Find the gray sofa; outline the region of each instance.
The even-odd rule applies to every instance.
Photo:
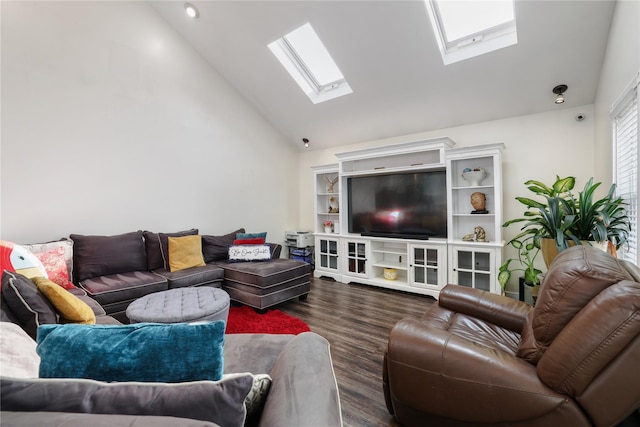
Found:
[[[202,235],[203,260],[207,265],[171,272],[168,263],[168,238],[198,235],[198,228],[172,233],[158,233],[147,231],[139,231],[110,236],[90,236],[75,234],[69,236],[73,242],[73,282],[84,290],[104,308],[106,313],[126,323],[125,310],[132,301],[150,293],[181,287],[196,286],[223,287],[233,300],[261,310],[290,299],[298,297],[304,299],[310,290],[311,268],[309,264],[298,260],[280,259],[281,245],[270,243],[272,261],[254,263],[250,262],[230,263],[227,256],[228,248],[233,242],[237,234],[246,231],[242,228],[222,236]]]
[[[9,365],[3,358],[1,365],[0,389],[2,426],[54,425],[129,426],[215,426],[217,418],[209,416],[218,409],[218,401],[209,394],[194,392],[181,392],[179,387],[215,387],[215,382],[201,381],[168,385],[155,383],[102,383],[90,380],[33,378],[37,375],[18,376],[6,373]],[[247,418],[243,424],[268,427],[299,426],[342,426],[342,421],[338,390],[330,354],[329,343],[319,335],[309,332],[295,336],[252,334],[225,335],[224,348],[224,374],[242,373],[267,374],[273,379],[266,398],[254,415]],[[0,301],[0,316],[2,331],[0,335],[0,355],[24,362],[33,357],[36,342],[29,337],[4,299],[5,289],[9,285],[6,279],[3,284],[3,297]],[[79,288],[72,292],[91,307],[99,324],[119,324],[117,320],[106,314],[102,307]],[[19,341],[7,333],[5,326],[22,334]],[[43,310],[40,314],[32,313],[37,321],[47,309],[32,307],[29,312]],[[24,299],[35,305],[36,297],[23,291]],[[27,351],[17,344],[26,341]],[[15,277],[3,273],[3,279]]]

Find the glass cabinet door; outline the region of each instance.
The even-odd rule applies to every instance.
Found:
[[[365,242],[348,241],[346,244],[347,251],[346,255],[347,261],[346,271],[353,274],[365,276],[367,275],[367,243]]]
[[[338,241],[331,239],[319,239],[319,267],[325,269],[338,271]]]
[[[443,253],[444,251],[442,247],[436,247],[412,245],[410,252],[411,256],[410,265],[412,276],[412,281],[411,285],[416,286],[433,286],[440,287],[444,286],[446,279],[446,266],[443,259]]]
[[[492,267],[495,261],[495,253],[493,249],[488,249],[453,247],[453,282],[460,285],[479,289],[487,291],[491,291],[491,285],[495,279]]]

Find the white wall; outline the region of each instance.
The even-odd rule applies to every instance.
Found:
[[[113,234],[140,229],[168,232],[198,226],[203,234],[224,233],[243,226],[249,231],[268,231],[272,241],[282,241],[284,230],[297,226],[298,153],[239,96],[146,2],[1,2],[2,22],[1,238],[24,243],[54,239],[74,233]]]
[[[602,69],[595,103],[596,125],[595,129],[596,155],[599,160],[596,165],[596,174],[601,181],[612,182],[612,130],[610,116],[610,110],[613,104],[640,70],[640,1],[634,0],[619,0],[616,4],[608,41],[606,53]]]
[[[335,154],[362,148],[440,137],[449,137],[456,143],[456,147],[463,147],[493,143],[504,143],[506,147],[503,153],[503,196],[504,220],[521,217],[524,210],[521,204],[515,200],[515,196],[526,196],[530,194],[523,183],[531,178],[552,184],[556,176],[575,176],[577,180],[577,187],[581,187],[589,177],[594,176],[594,135],[593,104],[579,107],[561,109],[551,112],[517,117],[427,132],[382,140],[371,141],[325,150],[314,150],[305,152],[301,155],[300,168],[300,215],[303,228],[313,229],[314,220],[313,181],[310,167],[315,165],[336,163]],[[518,229],[513,226],[506,230],[503,236],[506,242],[517,233]],[[587,119],[578,123],[574,118],[578,113],[586,114]],[[504,253],[505,259],[516,255],[509,247]],[[515,276],[508,289],[515,290],[516,282]],[[540,255],[540,266],[544,265]]]

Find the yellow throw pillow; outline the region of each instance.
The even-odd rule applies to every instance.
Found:
[[[189,235],[191,236],[175,237],[168,237],[169,263],[170,271],[173,272],[193,267],[205,266],[202,251],[202,239],[200,235]]]
[[[90,306],[54,282],[43,277],[36,277],[31,279],[37,287],[40,292],[45,295],[47,299],[51,302],[62,318],[71,323],[92,324],[96,324],[96,318],[94,313]]]

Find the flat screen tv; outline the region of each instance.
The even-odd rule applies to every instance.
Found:
[[[403,173],[357,177],[351,177],[347,179],[348,195],[348,233],[358,233],[369,236],[394,237],[422,239],[433,237],[447,238],[447,204],[446,175],[445,171],[428,171],[415,173]]]

